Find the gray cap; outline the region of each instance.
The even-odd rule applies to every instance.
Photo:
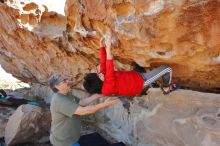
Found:
[[[48,82],[51,89],[55,92],[57,92],[57,88],[56,90],[55,85],[59,83],[61,79],[61,74],[57,73],[55,74],[54,74],[49,78]]]

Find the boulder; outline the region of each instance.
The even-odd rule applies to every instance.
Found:
[[[115,139],[123,142],[130,146],[220,146],[220,95],[218,94],[205,93],[187,90],[178,90],[164,96],[160,90],[155,88],[150,90],[149,88],[148,95],[128,100],[128,99],[121,97],[121,102],[118,104],[101,111],[96,114],[97,122],[98,127]]]
[[[19,106],[11,117],[10,117],[5,130],[5,143],[8,145],[12,145],[24,143],[35,143],[44,136],[47,135],[48,137],[49,133],[51,119],[50,121],[50,115],[49,111],[46,111],[41,108],[37,106],[30,105],[26,104],[28,105],[23,105]]]
[[[0,106],[0,138],[4,137],[5,133],[5,128],[9,119],[9,118],[13,113],[15,110],[16,109],[4,106]]]

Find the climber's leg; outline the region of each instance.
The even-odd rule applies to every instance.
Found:
[[[152,83],[159,80],[162,80],[163,84],[162,82],[163,86],[169,86],[171,84],[172,76],[172,70],[169,66],[165,65],[163,65],[161,66],[156,68],[151,71],[150,71],[146,73],[141,73],[144,79],[144,87],[148,86]]]

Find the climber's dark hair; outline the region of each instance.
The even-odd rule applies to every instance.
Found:
[[[84,78],[84,82],[83,85],[86,91],[90,93],[91,94],[97,93],[101,93],[102,89],[103,82],[99,77],[97,73],[91,73],[87,74]]]

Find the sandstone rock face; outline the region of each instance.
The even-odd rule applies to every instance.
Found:
[[[21,105],[21,106],[17,108],[17,109],[9,119],[5,131],[5,143],[8,145],[13,145],[17,144],[30,142],[32,143],[36,142],[42,137],[46,135],[48,136],[49,135],[50,123],[51,121],[49,112],[47,112],[43,111],[40,107],[29,105]]]
[[[131,146],[177,146],[220,146],[220,99],[218,94],[211,94],[185,90],[180,90],[165,96],[157,89],[151,89],[147,96],[137,97],[130,101],[125,98],[121,98],[121,102],[118,104],[105,110],[100,111],[97,116],[99,128],[100,127],[114,138],[120,141],[121,140]]]
[[[76,39],[78,36],[86,38],[91,37],[93,38],[81,41],[90,48],[97,48],[97,46],[93,44],[97,37],[105,36],[108,30],[112,30],[115,38],[113,52],[115,58],[125,64],[134,61],[145,67],[152,67],[161,64],[167,64],[171,65],[174,71],[174,76],[183,86],[210,88],[216,88],[218,91],[220,86],[219,84],[220,76],[218,73],[220,71],[219,62],[220,45],[218,40],[220,39],[220,9],[220,2],[217,0],[197,1],[188,1],[184,0],[178,1],[156,0],[155,1],[145,0],[127,1],[127,2],[111,0],[113,1],[95,0],[97,1],[87,0],[77,1],[67,0],[65,10],[67,18],[67,31]],[[85,50],[79,48],[80,52]],[[94,31],[96,32],[94,36]]]
[[[25,27],[29,30],[35,33],[39,36],[43,37],[52,38],[62,37],[63,33],[66,29],[66,17],[53,11],[49,12],[48,8],[44,5],[37,5],[37,4],[33,2],[29,2],[25,1],[21,3],[20,1],[11,1],[7,3],[9,6],[14,8],[18,10],[19,13],[17,17],[18,17],[18,21],[22,24],[19,24]]]
[[[35,9],[39,8],[38,7],[38,5],[32,2],[27,4],[23,7],[24,12],[25,11],[29,11]]]
[[[117,69],[130,69],[131,62],[135,61],[139,64],[149,69],[162,64],[169,64],[174,70],[174,79],[181,83],[182,87],[187,87],[202,90],[207,90],[219,92],[220,82],[220,46],[219,42],[220,36],[220,2],[217,0],[208,0],[204,1],[196,0],[191,1],[185,0],[176,1],[160,0],[140,0],[132,1],[112,0],[108,1],[102,0],[66,0],[65,12],[66,16],[62,16],[53,12],[48,12],[47,7],[38,6],[33,3],[26,4],[21,2],[21,9],[15,8],[10,8],[5,4],[0,3],[0,60],[4,69],[23,81],[46,83],[48,77],[52,73],[57,72],[61,72],[71,77],[74,82],[74,86],[79,87],[85,73],[97,71],[97,66],[99,63],[99,55],[98,42],[101,37],[106,36],[106,32],[110,30],[113,32],[113,54],[115,58],[115,64]]]
[[[8,72],[12,73],[16,77],[24,81],[46,83],[48,78],[51,74],[56,72],[60,72],[67,76],[71,77],[76,85],[81,81],[85,72],[90,72],[89,68],[95,68],[94,63],[90,61],[86,55],[84,56],[81,54],[70,54],[63,48],[59,46],[58,42],[54,41],[49,38],[45,37],[41,37],[23,27],[21,23],[18,22],[16,17],[20,15],[17,10],[11,8],[4,4],[0,4],[0,20],[0,55],[0,61],[3,68]]]

